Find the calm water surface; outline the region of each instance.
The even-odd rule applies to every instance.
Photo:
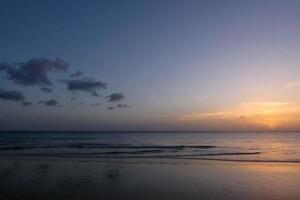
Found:
[[[95,159],[100,158],[161,158],[184,159],[204,159],[223,160],[246,161],[290,162],[300,162],[300,133],[292,132],[283,132],[231,133],[227,132],[217,133],[210,132],[206,133],[202,132],[198,133],[172,133],[168,132],[164,133],[151,132],[143,133],[127,133],[123,132],[105,133],[91,133],[87,132],[77,133],[45,133],[41,132],[27,133],[10,133],[0,133],[0,156],[8,157],[15,156],[28,156],[33,157],[40,156],[44,157],[83,158],[91,158]]]

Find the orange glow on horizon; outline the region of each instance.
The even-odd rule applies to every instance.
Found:
[[[256,126],[264,127],[267,129],[274,130],[281,127],[287,127],[291,125],[299,123],[300,111],[300,106],[291,103],[283,102],[251,102],[249,103],[242,103],[236,106],[225,109],[221,111],[211,112],[207,112],[193,113],[181,116],[176,121],[183,122],[192,122],[196,123],[204,120],[207,121],[230,121],[231,123],[242,124],[255,127]]]

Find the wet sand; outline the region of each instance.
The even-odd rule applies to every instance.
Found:
[[[5,200],[16,199],[24,200],[29,199],[103,199],[126,199],[130,200],[153,199],[169,200],[180,199],[242,199],[246,200],[263,199],[281,200],[290,199],[300,199],[300,164],[292,163],[257,163],[192,160],[140,159],[129,159],[85,160],[81,160],[69,159],[65,160],[33,159],[7,159],[1,158],[0,167],[0,198]]]

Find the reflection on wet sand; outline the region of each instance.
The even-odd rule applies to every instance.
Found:
[[[107,179],[114,181],[117,181],[120,177],[121,175],[120,170],[116,169],[111,169],[113,170],[108,170],[106,174]]]
[[[167,160],[163,159],[149,160],[130,160],[123,159],[106,162],[105,160],[98,162],[93,161],[89,162],[81,162],[72,160],[68,161],[34,161],[2,160],[0,166],[0,198],[5,200],[16,199],[97,199],[136,199],[161,199],[165,200],[184,199],[239,199],[242,197],[247,200],[258,199],[273,199],[277,200],[290,199],[298,199],[300,192],[297,187],[300,185],[300,164],[273,163],[249,163],[210,161],[186,160]]]

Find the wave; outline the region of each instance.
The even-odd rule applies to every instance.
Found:
[[[9,156],[13,155],[14,156],[34,156],[61,157],[66,157],[91,158],[91,157],[98,158],[104,157],[109,158],[185,158],[183,157],[193,158],[202,157],[221,156],[246,155],[256,155],[261,153],[259,152],[235,152],[213,153],[193,154],[161,154],[162,153],[166,152],[162,150],[139,150],[137,151],[110,151],[102,152],[76,153],[72,152],[64,153],[30,153],[0,154],[1,156],[5,156],[5,155]],[[150,156],[129,156],[134,154],[144,155],[148,154]],[[130,155],[128,156],[110,156],[112,155]],[[159,154],[162,155],[157,155],[153,156],[152,154]]]
[[[181,155],[184,156],[220,156],[233,155],[231,156],[236,155],[256,155],[262,153],[260,152],[235,152],[231,153],[212,153],[193,155]]]
[[[180,158],[178,159],[183,159],[200,160],[215,161],[232,162],[247,162],[264,163],[300,163],[300,160],[276,160],[260,159],[233,159],[217,158]]]
[[[171,155],[169,154],[165,155],[163,150],[157,149],[159,150],[148,150],[126,151],[112,151],[89,153],[28,153],[1,154],[0,153],[0,157],[4,157],[12,159],[17,158],[37,157],[38,158],[61,158],[78,159],[84,162],[92,162],[103,161],[100,159],[105,159],[105,161],[110,158],[113,162],[116,159],[156,159],[191,160],[219,161],[226,162],[246,162],[269,163],[300,163],[300,160],[280,160],[257,158],[250,159],[249,157],[244,157],[242,156],[257,155],[262,153],[260,152],[232,152],[214,153],[192,154],[175,154]],[[239,156],[238,158],[231,156]]]
[[[216,148],[216,146],[208,145],[178,145],[170,146],[150,145],[142,145],[138,146],[126,145],[119,145],[101,144],[81,143],[76,143],[74,144],[70,144],[50,145],[45,145],[43,146],[39,145],[35,145],[23,146],[25,145],[17,146],[8,146],[0,147],[0,150],[15,150],[32,149],[37,148],[41,149],[58,148],[65,148],[92,149],[98,149],[96,148],[103,149],[172,149],[176,150],[191,149],[205,149]]]
[[[207,145],[177,145],[169,146],[161,145],[163,146],[157,145],[143,145],[139,146],[125,145],[102,145],[86,143],[82,143],[80,144],[73,144],[68,146],[68,147],[85,148],[109,148],[114,149],[112,148],[124,149],[122,148],[129,149],[188,149],[186,148],[205,149],[214,148],[217,146]]]

